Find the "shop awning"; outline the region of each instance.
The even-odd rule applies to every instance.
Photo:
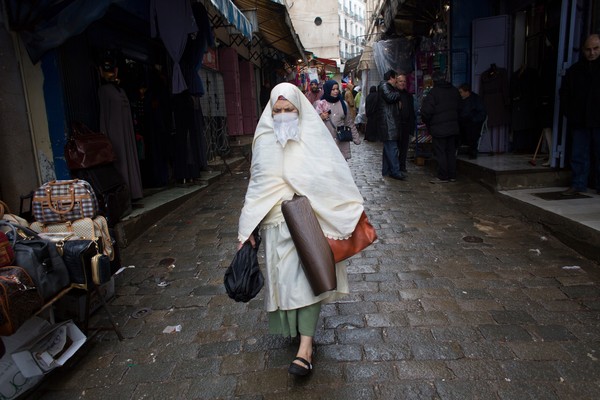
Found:
[[[234,25],[239,32],[250,40],[252,39],[253,26],[243,13],[233,4],[231,0],[211,0],[211,2],[228,21],[233,25]]]
[[[344,68],[343,75],[346,76],[353,71],[356,71],[360,61],[362,54],[359,55],[347,60],[344,66]]]
[[[19,34],[33,63],[37,63],[46,51],[58,47],[69,38],[83,32],[89,24],[103,16],[113,0],[99,0],[95,1],[75,0],[0,0],[0,12],[0,22],[4,22],[5,26]]]
[[[295,59],[301,59],[305,61],[304,49],[294,29],[286,7],[277,0],[233,0],[239,9],[243,11],[248,11],[255,10],[257,14],[258,26],[259,35],[266,45],[270,46]]]

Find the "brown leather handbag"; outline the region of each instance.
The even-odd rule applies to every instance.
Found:
[[[23,268],[16,266],[7,266],[0,268],[0,335],[5,336],[12,335],[22,324],[39,310],[43,304],[42,298],[31,277]]]
[[[334,258],[331,250],[309,201],[305,196],[301,196],[295,195],[292,200],[282,201],[282,212],[301,261],[304,272],[313,291],[316,296],[328,291],[336,289],[337,283]]]
[[[113,162],[116,158],[111,142],[107,135],[99,132],[94,132],[81,122],[73,122],[71,135],[64,149],[64,154],[67,165],[70,170],[75,170],[88,168]]]
[[[328,241],[333,253],[336,264],[337,263],[350,257],[358,253],[373,243],[377,238],[376,231],[369,221],[364,211],[363,211],[355,228],[350,238],[342,240],[338,240],[327,238]]]

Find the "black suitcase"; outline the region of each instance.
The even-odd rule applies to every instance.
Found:
[[[76,178],[86,180],[93,188],[99,203],[101,214],[106,217],[109,226],[112,227],[132,211],[130,193],[127,185],[114,164],[107,164],[90,168],[72,171],[72,175]]]

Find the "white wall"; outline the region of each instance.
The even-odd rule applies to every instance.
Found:
[[[338,12],[338,0],[298,1],[300,0],[287,0],[288,11],[294,28],[306,50],[312,52],[318,57],[322,58],[335,59],[339,58],[339,45],[338,41],[340,25],[340,20]],[[322,18],[322,24],[318,27],[314,22],[316,17]]]

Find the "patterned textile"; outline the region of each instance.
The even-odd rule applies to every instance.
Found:
[[[72,221],[83,218],[94,218],[98,211],[98,203],[94,192],[91,186],[87,181],[75,179],[76,180],[60,180],[48,182],[39,187],[34,194],[32,208],[35,220],[44,223],[54,223],[59,222]]]

